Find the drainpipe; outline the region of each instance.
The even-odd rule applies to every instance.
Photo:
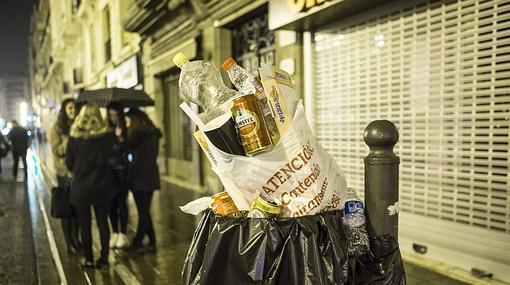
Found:
[[[389,235],[398,241],[398,209],[399,187],[399,157],[394,154],[393,149],[399,138],[398,130],[392,122],[385,120],[378,120],[370,123],[366,128],[364,132],[364,139],[370,150],[369,154],[364,158],[365,168],[365,202],[367,221],[367,230],[371,238],[385,236]]]

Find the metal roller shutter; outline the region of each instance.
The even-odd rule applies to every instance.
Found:
[[[395,123],[400,133],[400,139],[395,149],[401,160],[400,173],[401,241],[414,240],[435,244],[443,249],[457,251],[449,257],[434,257],[464,267],[476,266],[502,273],[510,268],[510,151],[510,1],[468,1],[401,1],[354,17],[313,33],[311,66],[312,70],[313,102],[311,113],[315,132],[323,146],[334,155],[345,172],[349,185],[360,191],[364,188],[362,157],[368,152],[361,136],[365,127],[373,119],[389,119]],[[487,250],[477,243],[484,242],[489,243]],[[464,242],[466,236],[479,238]],[[471,255],[473,259],[464,259],[463,255]],[[436,235],[427,238],[427,232]],[[465,246],[477,247],[464,250]]]

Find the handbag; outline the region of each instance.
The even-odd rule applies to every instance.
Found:
[[[52,194],[51,199],[51,216],[54,218],[74,218],[74,212],[73,208],[69,202],[69,189],[57,187],[51,189]]]
[[[1,138],[0,140],[0,158],[2,158],[6,157],[10,149],[10,148],[9,144],[6,143],[1,141]]]

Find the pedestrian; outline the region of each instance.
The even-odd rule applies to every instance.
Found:
[[[97,224],[99,231],[101,247],[101,256],[95,263],[95,268],[108,269],[109,243],[110,235],[108,221],[109,206],[118,191],[110,161],[114,154],[114,148],[117,139],[102,117],[99,108],[93,104],[87,104],[82,107],[71,128],[65,160],[66,165],[73,175],[69,201],[75,207],[80,227],[85,260],[82,266],[86,268],[94,268],[91,228],[91,206],[94,210]]]
[[[19,161],[21,157],[23,165],[24,169],[23,168],[25,181],[27,180],[27,169],[28,171],[26,156],[29,143],[29,137],[28,133],[26,129],[20,126],[16,120],[11,120],[11,130],[8,135],[9,140],[11,141],[12,153],[14,162],[13,164],[13,168],[12,172],[15,180],[17,179],[18,167]]]
[[[129,241],[127,237],[128,211],[127,196],[128,198],[128,188],[126,179],[127,171],[127,153],[122,150],[126,149],[120,146],[120,141],[125,142],[125,138],[127,133],[125,118],[122,105],[116,102],[111,102],[107,108],[109,126],[112,130],[116,130],[116,134],[119,141],[118,150],[113,164],[116,181],[118,185],[119,191],[115,198],[113,199],[110,210],[110,222],[112,229],[112,234],[110,238],[110,248],[123,248],[129,245]]]
[[[75,99],[69,98],[63,101],[57,117],[57,120],[50,132],[50,142],[53,159],[53,165],[56,173],[58,186],[61,191],[70,191],[71,179],[71,172],[66,168],[65,161],[66,152],[71,126],[75,118]],[[68,252],[74,254],[81,250],[81,246],[79,239],[79,226],[77,218],[61,218],[61,224],[67,246]]]
[[[143,240],[147,235],[149,240],[147,250],[153,253],[156,249],[156,237],[150,211],[151,202],[154,190],[160,189],[160,180],[157,159],[159,148],[159,140],[162,135],[160,131],[153,123],[145,113],[137,109],[132,109],[126,114],[127,136],[127,141],[132,157],[128,167],[128,184],[133,194],[138,212],[138,224],[136,233],[129,248],[132,251],[139,251],[143,250]]]
[[[1,132],[0,133],[0,182],[3,178],[2,177],[2,169],[1,160],[8,154],[10,147],[10,145],[5,138]]]

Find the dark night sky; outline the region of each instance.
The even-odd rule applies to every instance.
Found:
[[[30,15],[36,0],[2,0],[0,6],[0,74],[27,74],[27,49],[30,20]]]

